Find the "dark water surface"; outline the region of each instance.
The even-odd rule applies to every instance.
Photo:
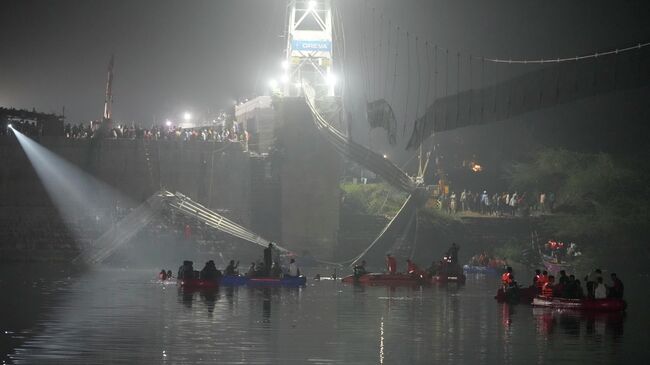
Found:
[[[155,272],[146,270],[94,269],[79,276],[68,276],[65,272],[23,281],[6,280],[10,267],[3,267],[1,286],[0,354],[5,363],[28,364],[228,364],[346,363],[380,364],[650,364],[649,304],[647,289],[640,293],[641,286],[626,282],[630,299],[627,314],[592,315],[535,309],[527,305],[509,306],[496,303],[493,297],[497,283],[496,278],[469,278],[465,286],[437,286],[417,288],[356,287],[333,281],[309,281],[305,288],[225,288],[212,292],[185,292],[173,285],[162,285],[153,279]]]

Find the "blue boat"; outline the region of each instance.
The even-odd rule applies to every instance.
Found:
[[[464,265],[462,270],[466,273],[471,274],[498,275],[499,275],[504,272],[504,268],[498,268],[486,266],[482,266]]]
[[[221,278],[221,285],[224,286],[258,285],[268,285],[291,286],[302,286],[306,284],[306,277],[302,276],[294,277],[284,277],[280,278],[276,277],[252,277],[228,275]]]

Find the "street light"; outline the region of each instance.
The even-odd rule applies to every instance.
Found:
[[[316,7],[317,3],[315,0],[310,0],[308,3],[308,8],[309,10],[313,10]]]
[[[273,79],[272,79],[270,80],[269,81],[269,87],[273,90],[277,89],[278,88],[278,84],[277,80]]]
[[[7,127],[11,129],[13,129],[13,128],[12,124],[8,124]]]
[[[281,65],[282,69],[286,71],[287,70],[289,69],[289,62],[287,60],[283,60],[281,63]]]
[[[172,124],[172,122],[168,119],[165,124],[166,124],[166,126],[170,127]]]
[[[190,121],[192,119],[192,115],[188,112],[185,112],[183,115],[183,119],[186,121]]]

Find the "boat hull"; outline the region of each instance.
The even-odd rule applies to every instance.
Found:
[[[617,312],[626,310],[627,305],[625,301],[621,299],[612,298],[600,299],[576,299],[554,298],[551,299],[538,296],[533,299],[533,306],[542,307],[579,310],[588,311]]]
[[[232,276],[223,276],[221,279],[221,285],[226,286],[260,285],[268,285],[291,286],[302,286],[306,284],[306,277],[302,276],[294,277],[284,277],[280,278],[276,277],[256,277],[236,276]]]
[[[176,282],[182,287],[188,289],[215,289],[219,287],[219,279],[181,279]]]
[[[342,278],[342,283],[355,283],[369,285],[418,285],[422,284],[424,280],[420,277],[399,273],[394,274],[376,273],[368,273],[357,277],[350,275]]]
[[[511,290],[506,291],[505,292],[503,288],[499,288],[495,297],[498,302],[502,302],[517,303],[517,302],[524,303],[531,303],[537,294],[538,292],[538,288],[532,286],[525,288],[519,288],[515,290],[511,291]]]

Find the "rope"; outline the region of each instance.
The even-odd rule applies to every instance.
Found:
[[[646,42],[644,43],[638,43],[635,45],[623,48],[618,48],[602,52],[596,52],[580,56],[560,58],[550,59],[514,59],[484,58],[485,61],[496,63],[517,64],[543,64],[554,63],[571,62],[590,59],[597,59],[605,56],[616,55],[634,50],[637,50],[645,47],[650,46],[650,42]]]
[[[409,34],[407,31],[406,35],[407,55],[407,86],[405,94],[404,120],[403,128],[403,132],[402,136],[404,136],[406,132],[407,119],[408,115],[409,94],[410,88],[410,43]]]

